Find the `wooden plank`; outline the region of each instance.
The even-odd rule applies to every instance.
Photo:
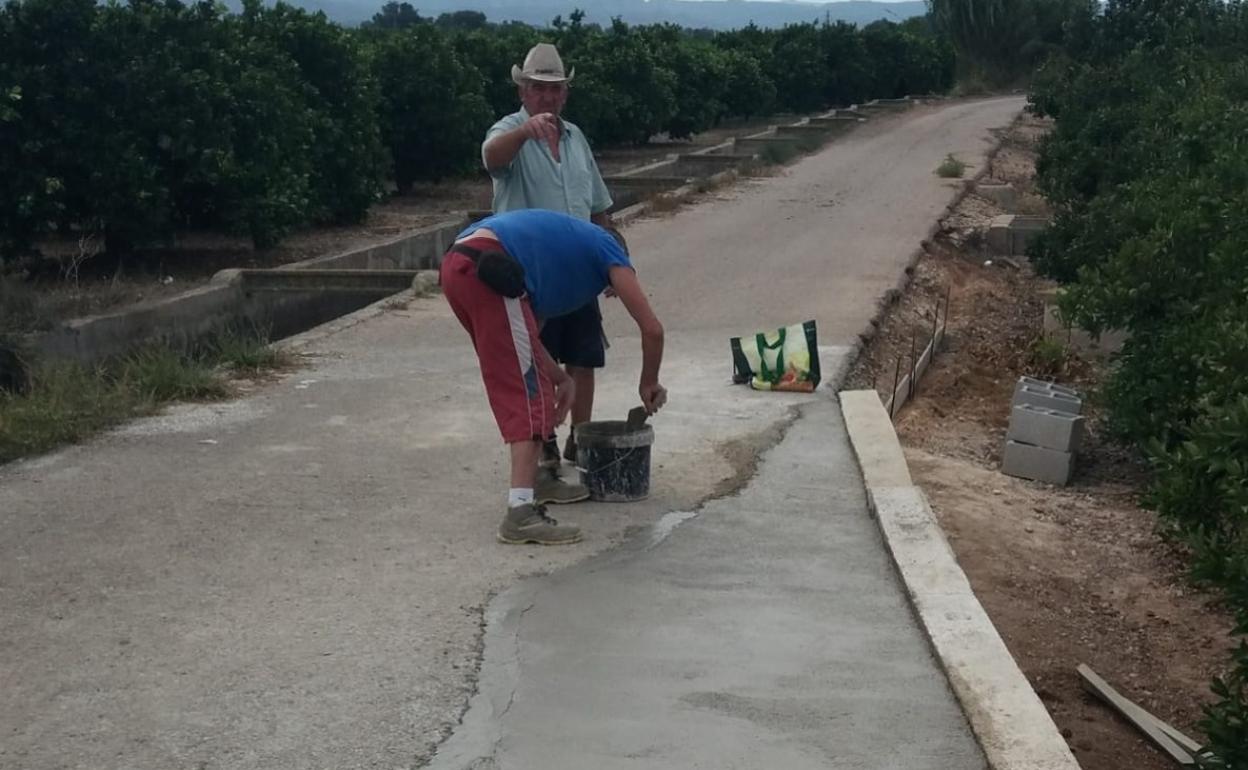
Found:
[[[1194,756],[1203,753],[1203,746],[1176,728],[1153,715],[1145,710],[1145,714],[1153,719],[1158,728],[1175,742]]]
[[[1085,688],[1103,700],[1139,729],[1156,745],[1171,756],[1178,763],[1185,766],[1195,766],[1196,760],[1182,747],[1158,724],[1159,720],[1141,707],[1120,694],[1085,664],[1080,664],[1077,669]]]
[[[1141,717],[1151,720],[1161,732],[1182,748],[1195,757],[1203,753],[1204,749],[1202,745],[1178,729],[1119,694]]]

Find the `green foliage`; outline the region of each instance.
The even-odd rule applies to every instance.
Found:
[[[483,91],[491,116],[497,118],[517,110],[519,105],[518,89],[511,77],[511,66],[520,64],[527,53],[540,39],[537,31],[525,25],[513,24],[482,30],[476,30],[455,35],[452,40],[460,60],[472,65],[481,74]],[[578,88],[579,75],[572,85],[573,90]]]
[[[566,63],[574,61],[577,71],[575,85],[566,110],[568,117],[580,127],[594,145],[645,143],[654,135],[664,130],[677,112],[677,79],[673,72],[662,65],[650,42],[642,32],[616,20],[608,31],[598,33],[582,25],[579,14],[573,13],[571,22],[558,31],[556,42]]]
[[[1212,691],[1217,700],[1205,708],[1201,726],[1207,737],[1207,748],[1215,758],[1204,766],[1231,769],[1248,766],[1248,638],[1248,393],[1231,403],[1210,409],[1193,422],[1188,440],[1169,450],[1157,443],[1153,447],[1157,476],[1150,502],[1163,513],[1175,533],[1192,547],[1194,576],[1224,586],[1237,613],[1236,635],[1241,636],[1226,673],[1212,681]]]
[[[1171,534],[1192,546],[1194,576],[1223,586],[1240,615],[1239,633],[1248,632],[1248,450],[1248,226],[1242,212],[1248,204],[1248,16],[1242,4],[1205,0],[1110,0],[1102,15],[1071,31],[1066,55],[1049,61],[1035,81],[1030,99],[1036,112],[1056,118],[1056,128],[1042,143],[1037,182],[1056,208],[1056,221],[1032,248],[1035,262],[1051,276],[1070,283],[1061,300],[1063,314],[1088,330],[1125,329],[1131,334],[1105,388],[1111,426],[1120,437],[1146,447],[1157,471],[1148,496]],[[1248,751],[1244,714],[1248,713],[1248,646],[1241,644],[1228,674],[1213,685],[1219,701],[1206,710],[1204,726],[1219,767],[1245,767]]]
[[[393,177],[399,192],[405,192],[418,180],[436,181],[479,165],[479,145],[493,118],[484,95],[482,75],[474,67],[461,59],[443,33],[427,24],[378,35],[372,42],[372,67],[381,92],[378,114],[383,140],[390,151],[393,163]]]
[[[765,145],[760,154],[760,158],[765,164],[774,165],[782,165],[788,162],[794,158],[799,154],[799,149],[795,142],[772,142]]]
[[[957,159],[950,153],[936,169],[935,173],[942,178],[959,178],[963,176],[967,167],[967,164]]]
[[[33,368],[29,389],[19,394],[0,388],[0,464],[50,450],[64,444],[79,441],[128,419],[150,413],[168,402],[215,400],[229,395],[230,386],[222,374],[225,367],[250,376],[286,366],[291,362],[288,355],[267,345],[267,334],[256,328],[228,329],[190,345],[152,344],[120,359],[93,368],[64,363],[44,364]],[[0,337],[0,353],[5,347]]]
[[[1169,449],[1159,442],[1153,443],[1153,455],[1159,483],[1151,491],[1149,503],[1166,512],[1170,523],[1196,546],[1197,574],[1204,579],[1215,580],[1239,576],[1236,558],[1248,553],[1248,393],[1227,404],[1208,408],[1192,422],[1186,439]]]
[[[677,107],[661,127],[671,138],[682,139],[716,126],[727,110],[725,100],[727,83],[728,63],[726,54],[709,42],[690,37],[680,28],[673,25],[663,25],[641,29],[640,33],[654,52],[658,65],[672,73],[674,103]]]
[[[23,457],[45,452],[60,445],[77,441],[124,420],[150,411],[151,406],[129,389],[119,386],[115,378],[99,371],[72,365],[60,365],[40,368],[35,372],[29,393],[20,395],[0,391],[0,464]]]
[[[169,238],[178,226],[216,227],[249,233],[259,247],[272,245],[292,228],[308,221],[357,221],[376,198],[381,154],[374,112],[376,92],[351,36],[327,20],[280,4],[268,10],[250,1],[238,17],[208,3],[185,5],[175,0],[136,0],[126,6],[69,0],[24,0],[6,4],[0,12],[0,88],[7,96],[0,111],[0,165],[17,170],[0,181],[0,251],[7,259],[32,252],[41,236],[50,231],[103,238],[109,252],[120,258],[136,247]]]
[[[362,26],[366,28],[377,29],[400,29],[424,23],[429,23],[429,19],[421,17],[418,11],[408,2],[396,2],[392,0],[382,5],[382,10],[373,16],[370,22],[365,22]]]
[[[128,389],[145,400],[157,403],[178,400],[208,400],[222,398],[227,394],[226,386],[213,369],[212,365],[199,356],[173,348],[162,346],[152,346],[133,353],[124,360],[117,375],[121,387]]]
[[[1063,375],[1069,356],[1069,352],[1065,344],[1058,339],[1043,334],[1036,337],[1031,344],[1029,365],[1027,374],[1034,377],[1051,378],[1059,377]]]
[[[784,28],[775,35],[773,53],[766,66],[767,73],[776,86],[778,100],[783,109],[798,113],[814,112],[824,106],[832,70],[827,66],[827,55],[822,45],[819,28],[813,25],[792,25]]]
[[[152,0],[100,4],[92,0],[9,0],[0,7],[0,169],[0,268],[37,266],[47,239],[103,243],[113,263],[189,228],[247,233],[263,249],[307,223],[358,223],[378,198],[387,173],[401,191],[414,183],[479,170],[479,144],[489,123],[519,106],[510,70],[539,39],[557,43],[567,64],[577,70],[567,111],[597,146],[643,143],[660,134],[683,139],[727,120],[781,112],[809,112],[875,97],[947,90],[952,80],[951,48],[925,22],[879,23],[862,30],[846,24],[802,24],[765,32],[753,26],[730,33],[685,30],[671,25],[632,27],[617,20],[605,29],[584,23],[584,14],[576,10],[544,31],[514,23],[491,25],[479,11],[462,11],[424,19],[409,2],[389,2],[360,30],[347,30],[316,14],[285,4],[246,0],[237,15],[217,3]]]
[[[269,344],[270,336],[266,329],[241,327],[228,329],[206,343],[206,347],[214,361],[240,372],[253,373],[281,368],[290,365],[290,356],[279,348],[275,348]]]
[[[445,30],[454,30],[469,31],[487,28],[487,18],[485,14],[479,11],[469,10],[458,11],[440,14],[434,23],[438,27]]]
[[[971,69],[1000,84],[1009,83],[1027,73],[1061,46],[1069,27],[1088,23],[1097,9],[1093,0],[928,0],[929,11],[936,29],[946,35]]]
[[[862,36],[867,58],[872,63],[870,95],[875,98],[899,98],[909,94],[924,94],[942,92],[953,79],[956,59],[952,45],[933,36],[910,31],[904,26],[881,20],[863,29]]]
[[[723,51],[724,79],[724,86],[721,98],[727,115],[745,118],[770,114],[774,111],[777,96],[774,84],[765,74],[758,58],[746,51],[728,49]]]
[[[290,58],[296,65],[312,123],[310,195],[310,217],[316,222],[347,223],[360,222],[381,193],[379,184],[386,158],[376,117],[377,89],[362,53],[362,42],[337,25],[330,23],[323,13],[314,14],[280,3],[270,9],[248,8],[245,18],[254,33]]]
[[[1234,770],[1248,766],[1248,641],[1241,641],[1233,652],[1229,673],[1214,679],[1212,686],[1213,695],[1219,700],[1205,708],[1205,716],[1200,723],[1207,736],[1207,748],[1216,759],[1204,766]],[[1235,632],[1241,636],[1248,635],[1248,612],[1241,612]],[[1247,596],[1240,606],[1248,604]]]

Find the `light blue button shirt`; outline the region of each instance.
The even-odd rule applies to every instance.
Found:
[[[592,154],[588,141],[578,127],[565,120],[563,134],[560,141],[560,162],[556,162],[546,142],[526,141],[509,166],[491,172],[493,183],[493,212],[499,213],[521,209],[537,208],[562,212],[589,221],[591,214],[607,211],[613,202]],[[530,117],[523,108],[517,112],[506,116],[490,127],[482,146],[483,163],[485,146],[494,136],[517,128]]]

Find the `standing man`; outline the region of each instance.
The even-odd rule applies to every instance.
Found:
[[[622,246],[604,229],[565,214],[543,210],[522,210],[488,217],[463,230],[442,261],[439,277],[444,296],[473,341],[490,406],[510,455],[510,485],[507,511],[497,533],[503,543],[569,544],[581,540],[581,529],[549,518],[542,503],[556,501],[570,486],[552,477],[537,478],[541,447],[575,402],[576,387],[571,377],[556,365],[537,338],[538,319],[554,320],[574,311],[610,287],[637,324],[641,338],[642,364],[638,393],[646,412],[653,414],[666,402],[666,392],[658,380],[665,336]]]
[[[522,109],[499,120],[487,133],[482,149],[483,162],[493,181],[493,210],[495,214],[522,209],[545,209],[562,212],[607,228],[611,223],[607,211],[613,203],[585,136],[577,126],[560,118],[575,70],[567,73],[555,46],[543,42],[529,50],[522,67],[512,66],[512,79],[518,86]],[[570,314],[546,321],[540,338],[553,358],[564,365],[576,388],[577,397],[571,408],[572,426],[591,420],[594,397],[595,370],[605,365],[605,339],[597,296]],[[541,466],[558,475],[560,458],[556,437],[552,432],[543,445]],[[575,463],[576,446],[574,432],[569,435],[563,457]]]

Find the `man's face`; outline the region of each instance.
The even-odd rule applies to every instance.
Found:
[[[520,87],[520,96],[523,106],[530,116],[548,112],[558,117],[564,106],[567,96],[567,84],[563,82],[559,83],[551,83],[531,80],[527,80]]]

